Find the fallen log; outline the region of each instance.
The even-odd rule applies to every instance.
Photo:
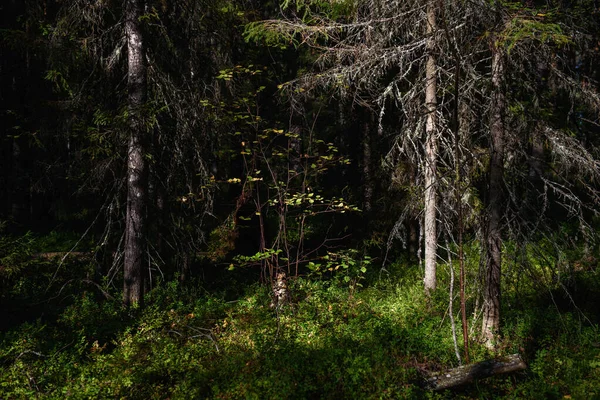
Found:
[[[432,390],[442,390],[447,389],[472,382],[477,379],[482,379],[496,375],[520,371],[526,369],[527,366],[518,353],[511,355],[462,366],[444,371],[429,373],[426,379],[426,386]]]

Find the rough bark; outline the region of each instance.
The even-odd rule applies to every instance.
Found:
[[[540,126],[536,126],[533,132],[531,139],[531,153],[529,163],[529,178],[532,183],[536,184],[540,182],[543,175],[544,149],[543,144],[539,130],[540,130]]]
[[[180,250],[183,253],[180,255],[181,273],[179,279],[182,283],[186,282],[190,279],[191,271],[192,254],[193,254],[191,249],[184,248]]]
[[[124,288],[123,301],[126,306],[142,303],[144,291],[144,268],[143,264],[146,224],[146,207],[148,187],[147,168],[144,156],[147,149],[146,130],[143,118],[143,108],[146,102],[147,92],[147,83],[144,45],[140,21],[143,11],[143,1],[137,0],[125,0],[125,25],[128,53],[128,103],[130,136],[128,148],[127,169],[127,193],[126,230],[124,262]]]
[[[412,209],[406,222],[408,233],[408,256],[411,261],[418,261],[420,264],[421,256],[421,249],[420,242],[422,225],[420,224],[420,220],[415,209]],[[407,164],[411,184],[417,185],[417,167],[412,162]]]
[[[472,382],[477,379],[482,379],[496,375],[520,371],[526,369],[527,366],[518,353],[504,357],[472,364],[462,366],[452,369],[429,374],[426,379],[426,386],[433,390],[443,390],[466,384]]]
[[[419,234],[418,230],[419,228],[419,224],[417,218],[411,217],[407,222],[409,234],[408,237],[408,255],[410,260],[419,260]]]
[[[273,289],[273,300],[270,306],[272,308],[280,309],[282,307],[288,304],[290,300],[290,296],[289,291],[287,284],[287,275],[283,272],[278,272],[273,282],[272,291]]]
[[[536,189],[543,175],[544,155],[544,145],[542,136],[543,126],[541,122],[536,122],[531,130],[530,137],[530,144],[531,146],[529,162],[529,180]],[[536,89],[540,94],[548,90],[548,65],[544,62],[538,62],[537,67],[537,75],[538,79],[536,83]]]
[[[362,164],[364,182],[363,187],[363,211],[368,215],[372,211],[373,184],[373,178],[371,169],[372,157],[370,126],[368,121],[364,123],[363,130],[363,166]]]
[[[428,56],[426,66],[426,80],[425,105],[427,114],[425,131],[426,139],[425,147],[426,157],[424,180],[425,187],[424,194],[424,225],[425,247],[425,265],[424,288],[427,294],[436,289],[437,281],[436,277],[437,229],[436,211],[437,207],[437,168],[438,146],[436,134],[436,127],[437,123],[436,116],[437,103],[436,94],[437,89],[435,47],[436,18],[435,14],[436,8],[435,0],[431,0],[427,7],[427,46]]]
[[[501,208],[503,196],[504,150],[504,128],[503,114],[506,106],[503,90],[503,83],[504,69],[502,53],[492,45],[492,80],[493,88],[491,109],[490,130],[491,140],[489,174],[487,227],[485,227],[484,244],[486,260],[485,275],[484,306],[482,334],[487,346],[493,348],[500,323],[500,293],[501,265],[502,260],[501,253]]]

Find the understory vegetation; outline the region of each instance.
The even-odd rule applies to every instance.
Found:
[[[0,4],[0,399],[420,399],[425,398],[600,399],[600,2],[593,0],[117,0],[10,0]]]
[[[290,303],[277,309],[271,306],[273,294],[268,286],[249,282],[250,270],[238,269],[212,274],[210,283],[197,277],[182,285],[176,280],[160,283],[147,294],[144,309],[123,309],[119,289],[106,291],[86,278],[94,273],[94,264],[82,259],[23,260],[22,274],[3,275],[2,302],[4,332],[0,338],[0,398],[129,398],[140,399],[189,398],[246,398],[265,399],[288,398],[446,398],[451,394],[453,398],[591,398],[600,397],[600,315],[596,302],[600,294],[598,275],[591,265],[581,265],[579,270],[550,284],[519,280],[507,273],[501,352],[506,354],[521,353],[529,368],[525,372],[490,378],[451,392],[431,392],[424,385],[424,373],[456,366],[448,308],[449,265],[440,265],[439,289],[430,300],[423,294],[420,267],[406,263],[389,264],[383,272],[375,264],[365,275],[362,286],[354,288],[342,278],[302,276],[289,282]],[[471,343],[472,362],[492,357],[484,346]],[[31,238],[33,243],[51,244],[52,240]],[[474,318],[481,317],[470,314],[470,329],[476,329]],[[468,312],[475,310],[469,296]]]

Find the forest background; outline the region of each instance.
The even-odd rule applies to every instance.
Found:
[[[403,0],[239,0],[5,0],[0,6],[0,329],[0,397],[5,398],[444,398],[600,398],[599,161],[600,8],[595,1]],[[528,365],[527,371],[492,378],[445,392],[430,391],[423,377],[431,372],[518,352]]]

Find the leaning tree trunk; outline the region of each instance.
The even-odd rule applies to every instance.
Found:
[[[506,105],[503,90],[504,68],[502,55],[499,49],[492,45],[492,83],[493,87],[490,123],[491,147],[491,154],[489,170],[488,214],[484,235],[484,244],[486,260],[483,321],[482,332],[487,347],[493,347],[497,337],[500,319],[500,308],[501,248],[501,233],[500,228],[503,191],[504,136],[505,132],[503,117]]]
[[[427,294],[436,289],[437,226],[436,222],[437,194],[437,180],[436,171],[437,167],[438,147],[436,132],[437,121],[436,116],[437,106],[436,93],[437,87],[435,50],[436,12],[435,0],[431,0],[427,7],[427,46],[428,56],[426,66],[425,104],[427,113],[426,124],[426,141],[425,145],[426,159],[424,178],[424,228],[425,250],[425,265],[424,288]]]
[[[146,129],[143,116],[143,108],[146,102],[147,92],[147,82],[144,46],[140,18],[143,14],[143,0],[125,0],[125,26],[128,49],[128,104],[130,137],[128,148],[126,230],[124,264],[124,290],[123,299],[125,306],[142,303],[144,291],[144,275],[143,260],[145,237],[147,190],[148,184],[146,163],[144,157],[147,150]]]

